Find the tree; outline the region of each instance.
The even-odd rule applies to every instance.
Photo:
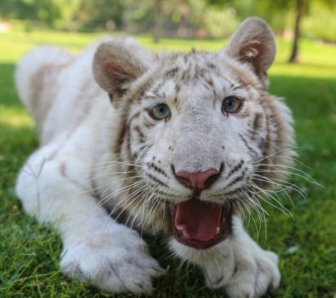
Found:
[[[1,12],[1,16],[7,18],[12,18],[12,17],[29,21],[43,23],[52,26],[57,19],[61,17],[61,7],[62,1],[50,0],[32,0],[28,1],[24,0],[8,0],[6,1],[1,1],[0,8]]]
[[[305,4],[304,0],[296,0],[296,10],[295,15],[296,15],[294,28],[293,35],[292,47],[290,56],[288,62],[291,63],[296,63],[298,62],[299,44],[299,40],[301,36],[301,22],[304,15],[305,5]]]
[[[154,0],[153,10],[154,12],[155,20],[153,34],[153,38],[155,43],[158,43],[162,33],[161,33],[163,18],[162,4],[162,0]]]
[[[121,0],[80,0],[79,4],[74,13],[73,20],[78,23],[80,27],[83,27],[88,29],[99,28],[102,30],[107,29],[113,29],[114,27],[121,28],[123,20],[122,19],[123,11],[124,7]]]

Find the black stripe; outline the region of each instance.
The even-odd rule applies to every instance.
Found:
[[[168,187],[168,185],[163,182],[159,179],[148,173],[146,173],[146,176],[153,180],[154,181],[162,186],[166,187],[167,189]]]
[[[175,67],[169,70],[165,73],[165,76],[172,77],[174,77],[178,71],[178,67]]]
[[[146,121],[145,119],[144,123],[145,127],[150,128],[154,126],[155,126],[155,124],[148,121],[149,120]]]
[[[246,173],[246,168],[245,168],[240,176],[238,177],[226,186],[225,188],[227,188],[231,187],[239,182],[244,180]]]
[[[256,113],[253,121],[253,129],[256,131],[260,129],[261,128],[262,114],[260,113]]]
[[[144,145],[140,148],[139,153],[141,153],[141,155],[139,155],[139,160],[142,160],[147,153],[148,151],[152,146],[153,145]],[[143,151],[142,153],[140,152]]]
[[[152,91],[152,93],[157,97],[155,98],[159,98],[162,96],[158,93],[159,91],[161,89],[165,82],[164,80],[161,80],[154,88]]]
[[[240,134],[239,135],[239,136],[249,151],[251,151],[256,157],[260,155],[259,154],[255,149],[250,146],[245,138]]]
[[[244,163],[244,160],[241,160],[239,164],[232,169],[227,176],[226,179],[230,177],[231,175],[240,170]]]
[[[217,69],[216,65],[210,62],[209,61],[206,65],[208,68],[213,69]]]
[[[140,143],[144,143],[146,139],[144,134],[139,127],[140,126],[136,126],[134,129],[137,133],[139,137],[139,141]]]
[[[126,138],[124,138],[124,142],[126,142],[126,148],[127,152],[126,153],[128,157],[129,160],[132,161],[133,161],[132,158],[131,145],[131,141],[130,126],[128,126],[126,132]]]
[[[232,87],[231,91],[235,91],[235,90],[243,88],[242,87],[242,85],[239,85]]]
[[[169,178],[165,171],[157,166],[153,163],[148,163],[147,166],[148,164],[148,168],[152,169],[168,178]]]
[[[130,117],[129,122],[130,122],[139,117],[141,114],[142,113],[138,112],[136,113],[132,116]]]
[[[240,176],[235,179],[228,185],[225,187],[227,188],[231,187],[239,182],[243,181],[244,177],[242,176]]]
[[[231,191],[225,192],[221,195],[223,196],[227,196],[225,197],[232,196],[236,196],[238,195],[240,190],[242,190],[242,188],[240,187],[237,188]]]
[[[117,133],[117,136],[115,140],[113,151],[115,152],[118,157],[118,159],[120,159],[119,157],[121,152],[121,148],[124,141],[125,135],[128,129],[127,119],[127,115],[123,115],[121,118],[121,124],[119,129]]]

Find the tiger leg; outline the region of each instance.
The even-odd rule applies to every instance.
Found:
[[[280,273],[278,269],[278,256],[272,252],[264,250],[250,237],[244,229],[240,218],[234,216],[233,221],[233,228],[232,235],[221,243],[209,249],[203,250],[197,250],[186,247],[173,240],[171,245],[178,255],[198,265],[202,268],[207,283],[210,288],[223,289],[230,298],[249,297],[259,297],[265,294],[269,290],[276,289],[280,283]]]
[[[63,272],[70,277],[81,280],[88,280],[101,290],[116,292],[150,293],[152,289],[151,278],[161,273],[162,270],[156,261],[148,253],[146,244],[137,232],[115,222],[102,207],[98,205],[97,201],[85,188],[85,179],[77,181],[68,177],[66,172],[70,166],[77,172],[82,172],[80,161],[73,160],[73,154],[71,160],[67,160],[66,156],[52,158],[50,146],[45,146],[31,156],[21,171],[16,186],[16,191],[22,202],[25,210],[31,215],[35,216],[40,222],[51,223],[60,232],[63,243],[63,248],[60,265]]]

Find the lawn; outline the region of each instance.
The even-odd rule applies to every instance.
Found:
[[[273,94],[285,97],[294,114],[299,154],[297,168],[308,174],[322,185],[322,188],[298,175],[293,175],[292,182],[307,195],[303,196],[296,192],[290,193],[293,203],[284,195],[280,195],[281,202],[289,211],[292,216],[284,214],[274,207],[264,203],[265,208],[270,214],[267,220],[267,227],[251,222],[248,226],[253,236],[265,248],[275,250],[280,256],[280,267],[282,275],[281,289],[269,297],[336,297],[336,135],[336,46],[314,43],[307,40],[302,42],[301,64],[288,66],[285,62],[289,49],[289,44],[281,39],[278,43],[279,51],[276,63],[270,71],[271,83],[270,89]],[[38,145],[38,141],[33,124],[18,101],[13,82],[13,76],[15,63],[22,53],[34,46],[47,43],[54,43],[66,48],[73,52],[77,52],[99,35],[95,34],[72,34],[44,32],[26,34],[21,32],[13,32],[0,34],[0,231],[0,297],[109,297],[88,285],[70,281],[61,274],[58,263],[61,250],[61,243],[57,234],[48,228],[38,225],[36,221],[24,214],[13,190],[16,174],[27,157]],[[221,293],[208,290],[199,271],[192,265],[179,268],[179,260],[170,257],[162,239],[149,239],[152,252],[168,271],[165,276],[155,281],[155,297],[222,297]],[[141,35],[138,40],[147,47],[154,49],[175,49],[187,50],[193,47],[217,51],[224,44],[224,40],[203,41],[187,40],[163,40],[158,44],[153,44],[151,38]]]

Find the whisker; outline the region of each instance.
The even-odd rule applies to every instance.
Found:
[[[271,190],[267,190],[276,193],[280,193],[282,192],[289,196],[287,190],[291,190],[295,191],[303,197],[305,198],[306,197],[306,193],[297,186],[291,183],[289,183],[285,184],[285,180],[280,180],[276,182],[269,178],[265,176],[263,176],[256,174],[254,178],[253,177],[253,181],[267,183],[272,185],[273,187],[273,189]],[[292,200],[290,196],[289,198],[292,203],[293,206],[294,204]],[[279,183],[279,181],[281,182],[283,181],[283,183]]]
[[[142,169],[145,167],[142,165],[132,163],[128,162],[112,161],[110,161],[108,162],[99,163],[95,164],[89,165],[91,169],[92,168],[97,169],[106,167],[107,169],[110,166],[120,165],[121,166],[128,166],[137,168]]]
[[[148,205],[152,205],[150,207],[150,209],[148,209],[147,215],[144,219],[143,221],[143,225],[141,233],[141,236],[143,233],[143,228],[147,226],[150,226],[150,224],[148,224],[148,221],[150,221],[150,217],[154,214],[155,216],[156,209],[160,207],[160,203],[159,201],[155,199],[155,192],[153,191],[150,196],[145,199],[148,201]],[[145,210],[145,203],[144,206],[143,210]],[[155,233],[154,229],[153,232]]]
[[[290,175],[292,175],[300,177],[306,181],[310,182],[319,187],[323,186],[319,183],[312,177],[307,173],[304,171],[294,167],[286,165],[274,164],[275,165],[263,164],[258,165],[260,166],[264,166],[269,168],[263,169],[257,169],[256,172],[259,173],[265,172],[269,171],[271,173],[275,173],[279,172],[283,174]],[[288,171],[285,170],[289,169],[288,170]]]
[[[100,180],[107,177],[112,177],[110,178],[118,177],[118,181],[120,181],[120,179],[130,179],[134,177],[141,177],[143,176],[135,171],[121,172],[108,172],[104,171],[103,173],[99,175],[94,175],[96,176],[92,177],[91,178],[86,180],[86,183],[91,183],[91,182]],[[123,177],[124,175],[128,175],[133,175],[128,177]],[[134,175],[135,174],[137,175]]]
[[[140,214],[140,221],[142,217],[143,216],[141,216],[150,204],[150,200],[153,195],[153,192],[147,192],[147,196],[142,200],[140,201],[139,199],[140,207],[137,213],[133,216],[133,220],[131,224],[131,228],[133,228],[133,225],[135,221],[139,216]],[[145,225],[145,221],[143,221],[142,223],[143,227]],[[148,215],[146,216],[149,216],[150,211],[149,213],[150,208],[148,211]],[[139,204],[138,203],[136,207],[138,207]]]
[[[267,170],[261,170],[255,171],[260,174],[261,173],[270,173],[279,174],[292,175],[293,177],[297,177],[302,179],[319,187],[321,187],[323,186],[307,174],[301,174],[294,172],[290,172],[286,171],[279,169],[281,170],[276,169],[278,170],[265,169]]]
[[[130,204],[132,204],[132,200],[133,200],[135,196],[141,195],[146,191],[146,187],[145,185],[142,187],[138,188],[136,192],[131,193],[118,202],[115,207],[114,207],[110,213],[111,216],[117,209],[118,209],[126,202],[130,200],[131,198],[131,202],[127,202],[129,203],[123,208],[122,209],[121,213],[125,211]]]
[[[269,213],[264,209],[259,201],[260,200],[255,199],[255,195],[252,193],[253,198],[250,199],[251,201],[256,202],[256,208],[252,210],[254,210],[257,212],[260,224],[257,236],[258,234],[258,240],[260,237],[260,233],[262,224],[264,225],[265,237],[265,242],[267,239],[267,230],[268,232],[267,225],[267,218],[269,215]]]
[[[106,182],[95,187],[89,189],[83,192],[82,193],[82,194],[86,194],[101,190],[105,189],[101,195],[100,196],[100,197],[104,197],[105,195],[105,193],[111,185],[112,185],[117,182],[114,180],[110,180]],[[120,182],[128,180],[143,178],[142,177],[141,175],[137,175],[139,176],[135,176],[119,179],[118,178],[118,182]],[[90,179],[86,182],[87,184],[97,180],[99,180],[95,178],[91,178],[93,179]],[[109,175],[104,175],[107,176]]]
[[[108,193],[108,188],[105,189],[101,196],[102,198],[99,203],[101,205],[105,203],[112,198],[117,195],[119,196],[133,188],[134,188],[144,183],[140,180],[133,183],[117,189],[117,190],[107,194],[106,196],[107,191]]]
[[[119,218],[123,213],[123,212],[128,210],[130,206],[134,203],[134,199],[139,198],[137,197],[142,196],[146,193],[146,189],[141,189],[141,191],[139,190],[140,191],[136,194],[136,198],[135,195],[135,193],[131,193],[128,197],[127,200],[122,201],[122,204],[121,204],[117,207],[121,209],[119,213],[117,215],[115,219],[118,220]],[[133,214],[129,213],[127,218],[125,222],[125,225],[128,225],[128,222],[130,218],[132,215]],[[136,203],[135,207],[137,207],[140,203],[141,205],[141,200],[138,200]],[[115,212],[116,207],[109,213],[112,214]],[[124,205],[125,201],[128,201],[126,205],[125,206],[121,206]]]
[[[252,199],[254,198],[254,194],[252,193],[253,198],[249,197],[251,196],[246,193],[248,192],[244,192],[245,194],[244,198],[248,201],[246,202],[253,207],[252,210],[252,212],[256,212],[259,222],[259,227],[258,227],[256,222],[254,219],[253,213],[251,213],[252,218],[254,222],[257,232],[258,239],[259,237],[261,229],[262,223],[264,223],[265,231],[267,231],[267,223],[266,216],[268,216],[269,215],[267,211],[263,208],[258,200]]]
[[[286,147],[282,149],[272,153],[259,159],[254,161],[254,164],[259,163],[259,162],[275,156],[285,151],[292,149],[292,150],[300,148],[296,146],[289,146],[287,147]]]
[[[283,213],[288,216],[291,216],[294,220],[294,217],[292,213],[281,203],[277,197],[273,196],[273,194],[262,189],[256,185],[253,185],[253,187],[257,189],[260,192],[254,192],[254,193],[259,200],[261,200],[270,205],[276,209],[280,210]],[[275,205],[269,201],[266,197],[270,198],[273,201],[278,205]]]
[[[277,186],[277,189],[269,190],[267,190],[267,192],[279,194],[277,193],[284,193],[291,203],[293,207],[295,205],[288,191],[292,190],[293,191],[297,192],[298,194],[304,198],[306,198],[307,194],[297,186],[293,184],[283,185],[280,184],[280,186]],[[266,180],[260,179],[254,179],[256,180],[264,181]],[[272,183],[272,182],[273,181],[269,182]]]

